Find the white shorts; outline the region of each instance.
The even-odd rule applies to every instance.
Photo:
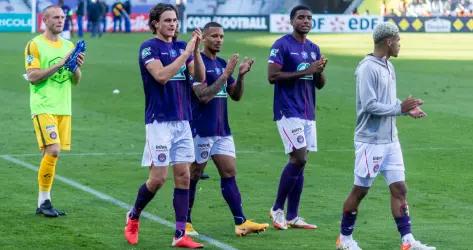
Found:
[[[401,148],[399,142],[397,142],[386,144],[372,144],[359,142],[355,142],[355,167],[354,171],[355,179],[354,184],[358,186],[370,187],[380,171],[384,177],[387,184],[389,185],[395,182],[405,181],[405,176],[404,172],[405,170]]]
[[[281,119],[276,122],[277,124],[278,130],[284,145],[285,153],[288,154],[294,151],[294,150],[306,147],[308,151],[312,151],[317,152],[316,122],[312,120],[306,120],[298,118],[287,118],[283,116]]]
[[[146,141],[142,161],[142,166],[148,167],[152,165],[158,167],[166,167],[170,164],[173,165],[177,163],[191,163],[195,160],[193,140],[190,126],[188,121],[179,121],[159,122],[155,121],[151,124],[146,124]]]
[[[196,163],[200,164],[208,161],[210,156],[217,155],[217,154],[230,156],[234,158],[236,157],[235,152],[235,146],[234,141],[232,136],[223,136],[201,137],[197,135],[194,139],[194,144],[196,159]]]

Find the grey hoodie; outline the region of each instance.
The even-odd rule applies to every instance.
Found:
[[[367,55],[358,65],[355,73],[356,83],[356,114],[357,116],[354,141],[375,144],[385,144],[398,141],[396,122],[396,116],[401,115],[401,102],[396,95],[396,77],[393,64],[384,58],[378,58],[372,55]]]

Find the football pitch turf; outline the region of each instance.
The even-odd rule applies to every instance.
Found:
[[[72,90],[73,117],[72,151],[60,157],[57,172],[62,178],[56,179],[52,192],[54,205],[68,213],[66,217],[51,219],[36,216],[37,182],[36,172],[32,171],[39,163],[40,159],[29,111],[29,84],[23,79],[24,67],[23,49],[33,34],[0,33],[0,96],[2,100],[0,140],[0,249],[168,249],[171,243],[174,230],[158,219],[174,222],[172,203],[172,177],[147,207],[148,217],[142,219],[139,245],[131,247],[124,241],[123,232],[126,206],[133,203],[138,188],[147,177],[147,170],[139,167],[144,143],[144,98],[137,60],[139,46],[150,34],[113,35],[107,34],[100,39],[87,39],[88,47],[82,82]],[[420,120],[400,116],[397,123],[407,171],[408,196],[414,235],[420,240],[441,249],[473,249],[468,239],[473,233],[471,224],[473,211],[473,108],[471,74],[473,70],[472,34],[401,34],[400,57],[392,60],[397,72],[398,97],[402,99],[410,94],[425,100],[423,108],[429,116]],[[353,131],[355,122],[354,69],[363,55],[371,52],[370,34],[310,35],[329,59],[326,71],[328,82],[324,89],[318,93],[317,120],[318,153],[310,153],[306,169],[304,190],[299,215],[320,226],[318,230],[295,230],[277,231],[272,228],[263,233],[240,238],[234,235],[233,219],[220,193],[218,174],[213,164],[209,164],[206,171],[212,178],[199,183],[193,214],[194,227],[210,241],[225,244],[219,247],[203,240],[207,249],[333,249],[338,234],[342,204],[353,183]],[[287,160],[272,115],[273,87],[268,84],[266,74],[268,49],[278,36],[262,33],[227,33],[222,55],[226,59],[232,52],[255,58],[256,62],[246,79],[245,94],[239,104],[229,100],[230,121],[237,148],[238,181],[247,218],[270,223],[268,212],[274,200],[280,173]],[[360,208],[354,236],[362,248],[369,250],[399,249],[399,236],[390,212],[389,191],[380,176]],[[121,94],[112,94],[113,89],[119,89]]]

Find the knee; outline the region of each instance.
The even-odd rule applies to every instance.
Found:
[[[355,187],[352,191],[351,195],[352,195],[353,198],[359,202],[368,194],[369,188],[357,188]]]
[[[55,145],[50,145],[52,146],[48,146],[45,150],[45,153],[54,157],[58,157],[60,153],[60,147]]]
[[[203,172],[204,168],[204,167],[198,165],[194,165],[194,163],[190,168],[190,179],[195,180],[201,179],[200,178]]]
[[[184,171],[182,172],[176,173],[174,179],[175,177],[175,182],[176,186],[184,186],[188,187],[190,182],[190,175],[189,171]]]
[[[304,168],[304,167],[307,162],[306,158],[302,156],[298,156],[296,157],[292,157],[290,161],[292,164],[297,166],[301,168],[301,169]]]
[[[391,185],[391,189],[390,187],[392,197],[398,199],[405,200],[407,195],[407,188],[405,184],[403,183],[395,183]]]
[[[166,181],[166,177],[165,176],[162,176],[158,177],[149,177],[146,184],[149,190],[150,191],[154,193],[155,192],[164,185],[165,181]]]

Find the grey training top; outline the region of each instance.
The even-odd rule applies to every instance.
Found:
[[[396,116],[401,115],[401,101],[397,98],[396,91],[396,77],[393,64],[384,58],[379,58],[372,55],[367,55],[358,65],[355,73],[356,83],[356,114],[357,116],[354,141],[375,144],[385,144],[398,141],[396,122]]]

